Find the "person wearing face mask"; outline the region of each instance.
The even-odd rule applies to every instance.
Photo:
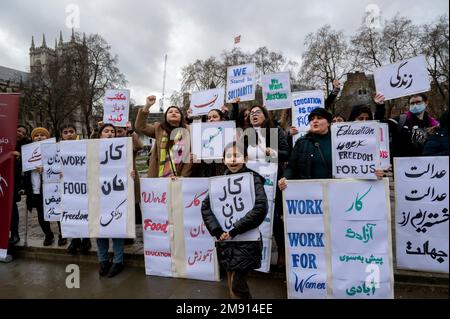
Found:
[[[422,155],[424,145],[430,132],[440,123],[428,114],[427,109],[428,103],[428,99],[426,95],[422,93],[418,94],[412,95],[408,98],[408,103],[409,111],[395,118],[388,119],[389,130],[392,140],[390,147],[391,153],[391,160],[395,157],[413,157]],[[377,102],[384,107],[384,97]]]

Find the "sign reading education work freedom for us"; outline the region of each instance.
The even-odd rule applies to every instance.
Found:
[[[192,116],[206,115],[210,111],[214,109],[222,110],[220,109],[224,104],[225,88],[215,88],[217,89],[212,89],[204,91],[193,92],[192,94],[190,106],[192,110]]]
[[[103,122],[112,124],[119,127],[125,127],[129,117],[130,94],[130,90],[106,90],[104,102],[104,109]]]
[[[374,70],[374,75],[376,91],[383,94],[385,96],[385,100],[389,100],[417,93],[426,92],[430,90],[430,84],[428,76],[426,57],[422,55],[413,58],[401,61],[397,63],[381,67]]]
[[[396,201],[396,244],[397,264],[398,268],[426,271],[449,273],[449,156],[444,157],[430,157],[394,158]]]
[[[233,228],[233,224],[245,216],[249,211],[253,209],[255,202],[255,195],[253,174],[248,173],[242,174],[232,174],[221,177],[216,177],[210,178],[209,191],[212,212],[216,217],[224,232],[228,232]],[[234,237],[230,240],[236,241],[257,240],[260,238],[260,230],[256,228]]]
[[[22,168],[23,172],[29,171],[34,169],[38,167],[42,167],[42,163],[41,144],[46,143],[56,143],[56,139],[54,138],[44,140],[28,144],[22,145],[21,151],[22,161]]]
[[[235,121],[222,121],[220,122],[208,122],[210,123],[195,122],[191,124],[192,139],[191,143],[192,147],[192,153],[199,159],[208,160],[219,159],[223,159],[223,152],[226,145],[234,141],[236,129],[236,125]]]
[[[317,90],[310,91],[301,91],[292,93],[292,125],[298,129],[299,133],[293,137],[293,145],[295,145],[296,140],[301,137],[305,135],[309,131],[310,127],[308,118],[310,113],[315,109],[320,107],[324,109],[324,95],[323,91]]]
[[[239,98],[241,102],[247,101],[251,101],[255,99],[256,79],[255,77],[256,73],[256,66],[253,62],[249,64],[247,64],[236,66],[228,67],[227,72],[226,102],[229,103],[233,102],[235,99]]]
[[[349,122],[333,123],[331,127],[332,145],[332,157],[333,177],[338,178],[376,179],[375,170],[379,165],[379,123],[375,121],[366,121],[364,122]]]
[[[284,194],[285,237],[288,267],[287,272],[288,298],[393,298],[393,270],[391,246],[389,195],[388,181],[383,181],[324,180],[318,181],[289,181]]]
[[[290,74],[289,72],[281,72],[283,73],[267,74],[262,76],[262,90],[264,106],[269,110],[273,110],[284,109],[290,108],[291,95]]]

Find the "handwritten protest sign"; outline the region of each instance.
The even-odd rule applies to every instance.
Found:
[[[311,111],[316,108],[320,107],[324,108],[324,95],[323,91],[317,90],[311,90],[313,91],[308,91],[292,92],[292,101],[291,105],[292,109],[292,125],[298,129],[299,133],[293,137],[293,145],[295,145],[296,140],[301,137],[305,135],[309,131],[310,127],[308,118]]]
[[[386,123],[379,123],[379,128],[380,132],[379,136],[380,140],[379,145],[380,149],[379,158],[379,168],[385,169],[385,170],[389,168],[391,166],[390,161],[390,155],[389,130],[389,125]]]
[[[262,87],[264,107],[265,105],[268,110],[273,110],[290,108],[291,95],[290,74],[289,72],[281,72],[283,73],[267,74],[262,76]]]
[[[143,215],[145,264],[147,275],[151,275],[214,281],[219,281],[217,254],[215,248],[215,242],[204,225],[201,213],[201,204],[208,192],[208,178],[184,178],[177,181],[160,178],[142,178],[141,183],[141,207]]]
[[[209,183],[208,178],[184,178],[182,181],[182,192],[184,213],[183,214],[185,241],[185,264],[186,272],[184,277],[194,279],[214,281],[218,281],[218,271],[216,271],[217,256],[215,248],[215,240],[209,233],[202,219],[201,211],[202,201],[207,197]]]
[[[393,270],[391,244],[389,194],[388,180],[379,181],[331,180],[305,181],[288,181],[288,188],[284,191],[285,241],[286,241],[288,298],[393,298]]]
[[[222,121],[220,122],[213,122],[207,123],[195,122],[191,124],[192,149],[192,153],[196,155],[197,159],[210,160],[223,158],[224,147],[235,140],[236,125],[235,121]]]
[[[445,157],[430,157],[394,158],[394,164],[396,207],[396,242],[397,268],[448,273],[449,269],[449,185],[449,156]]]
[[[61,217],[61,210],[60,208],[62,191],[61,176],[62,168],[59,156],[60,152],[59,147],[59,143],[45,143],[41,145],[43,171],[42,175],[43,179],[43,199],[44,219],[47,221],[60,221]]]
[[[394,64],[383,66],[374,70],[374,75],[376,91],[385,95],[385,100],[389,100],[417,93],[426,92],[430,90],[430,84],[428,76],[426,57],[421,55],[416,57],[398,62]]]
[[[104,109],[103,122],[113,124],[114,126],[125,127],[129,117],[130,94],[130,90],[106,90],[104,104]]]
[[[134,190],[134,182],[128,182],[132,167],[128,165],[127,157],[132,156],[127,150],[127,143],[131,143],[130,138],[115,138],[111,139],[99,139],[99,172],[100,176],[99,180],[100,196],[100,228],[99,237],[108,238],[127,238],[127,217],[130,205],[134,212],[134,195],[132,203],[129,200],[128,191],[130,187]]]
[[[61,220],[61,228],[63,237],[84,238],[89,237],[89,204],[88,191],[87,172],[88,168],[87,155],[87,141],[81,140],[79,141],[64,141],[60,142],[60,157],[63,175],[62,181],[61,208],[62,213]]]
[[[56,143],[56,138],[50,138],[48,139],[28,144],[22,145],[21,150],[22,164],[22,168],[23,172],[29,171],[34,169],[38,167],[42,167],[42,163],[41,144],[46,143]]]
[[[256,271],[266,272],[266,273],[270,271],[271,255],[272,244],[273,226],[275,199],[277,183],[277,179],[278,165],[275,163],[248,162],[246,166],[250,169],[260,174],[265,180],[264,187],[268,201],[268,212],[263,222],[259,227],[263,240],[263,250],[261,263],[261,267]]]
[[[349,178],[372,179],[376,179],[375,170],[379,164],[379,156],[380,152],[379,147],[379,123],[375,121],[366,121],[364,122],[349,122],[333,123],[331,127],[332,145],[333,176],[336,178]]]
[[[255,82],[256,66],[253,62],[249,64],[247,64],[236,66],[232,66],[227,68],[227,77],[226,98],[226,102],[230,103],[237,98],[240,98],[241,102],[254,100],[255,98],[256,80]]]
[[[169,179],[163,178],[140,178],[141,198],[141,205],[143,224],[144,247],[145,265],[145,272],[147,275],[166,276],[172,276],[171,267],[171,257],[169,225],[169,199],[168,195],[169,187]]]
[[[255,197],[253,174],[248,173],[242,174],[233,174],[220,177],[216,177],[210,178],[209,191],[212,211],[216,217],[222,228],[226,233],[233,228],[233,224],[238,221],[248,213],[254,207]],[[230,240],[236,241],[257,240],[260,238],[260,230],[256,228],[234,237]]]
[[[192,110],[192,116],[204,115],[208,114],[209,111],[215,109],[221,110],[221,108],[224,104],[225,88],[218,88],[214,89],[203,91],[194,92],[192,93],[190,106]]]

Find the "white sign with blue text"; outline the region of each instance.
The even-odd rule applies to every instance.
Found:
[[[241,102],[247,101],[251,101],[255,99],[256,79],[256,67],[255,63],[241,65],[228,67],[227,72],[226,102],[231,103],[239,98]]]

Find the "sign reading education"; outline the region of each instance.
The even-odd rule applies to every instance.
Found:
[[[228,67],[227,72],[226,102],[229,103],[233,102],[237,98],[239,98],[241,102],[247,101],[251,101],[255,99],[255,95],[256,83],[255,79],[256,71],[256,67],[255,63],[246,64],[237,66]]]
[[[332,145],[332,157],[333,177],[338,178],[376,179],[375,170],[379,164],[379,136],[380,132],[379,127],[379,123],[375,121],[367,121],[363,122],[349,122],[333,123],[331,127]]]
[[[104,104],[104,109],[103,122],[112,124],[119,127],[125,127],[129,117],[130,94],[130,90],[106,90]]]
[[[216,109],[221,110],[221,108],[224,104],[225,88],[217,88],[213,89],[204,91],[193,92],[192,94],[190,106],[192,110],[192,116],[206,115],[211,110]]]
[[[315,109],[320,107],[324,109],[324,95],[323,91],[319,90],[314,90],[310,91],[301,91],[292,93],[292,125],[298,129],[299,133],[293,137],[293,145],[295,145],[296,140],[301,137],[305,135],[309,131],[310,127],[308,118],[310,113]]]
[[[396,242],[397,264],[398,268],[426,271],[449,273],[449,156],[443,157],[394,158],[396,201]]]
[[[428,76],[426,57],[422,55],[413,58],[401,61],[397,63],[381,67],[374,70],[374,75],[376,91],[383,94],[385,96],[385,100],[389,100],[418,93],[430,91],[430,84]]]
[[[262,87],[264,107],[265,105],[268,110],[273,110],[290,108],[291,95],[290,74],[289,72],[281,72],[283,73],[267,74],[262,76]]]

